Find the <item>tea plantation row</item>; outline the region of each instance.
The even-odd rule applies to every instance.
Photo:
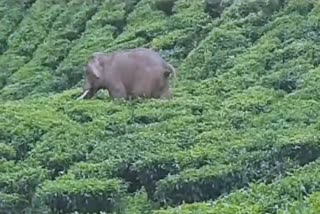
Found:
[[[156,214],[175,213],[293,213],[298,210],[302,213],[316,213],[320,210],[319,199],[320,116],[319,89],[320,70],[319,65],[319,38],[320,4],[314,0],[211,1],[207,0],[123,0],[67,1],[41,0],[20,2],[5,0],[0,5],[0,53],[0,96],[2,100],[0,112],[0,213],[71,213],[77,211],[83,213],[152,213]],[[88,56],[94,51],[110,51],[138,46],[153,47],[178,69],[178,77],[174,85],[174,98],[170,100],[139,100],[128,102],[110,99],[102,93],[95,100],[75,101],[81,92],[83,67]]]

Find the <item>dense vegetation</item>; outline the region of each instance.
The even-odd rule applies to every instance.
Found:
[[[320,3],[316,0],[98,0],[91,1],[77,0],[0,0],[0,11],[0,213],[97,213],[101,212],[127,214],[150,213],[156,214],[191,213],[229,214],[238,213],[320,213],[320,83]],[[76,97],[80,96],[83,83],[83,68],[89,55],[95,51],[111,51],[141,46],[154,48],[178,69],[178,78],[174,84],[174,98],[170,100],[138,100],[127,102],[111,99],[104,90],[93,100],[75,101]]]

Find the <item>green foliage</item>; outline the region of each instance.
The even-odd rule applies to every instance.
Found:
[[[11,146],[4,143],[0,143],[0,158],[3,159],[1,158],[8,159],[6,160],[14,159],[16,155],[16,153],[15,149]]]
[[[50,0],[46,0],[42,1],[36,1],[30,9],[27,15],[23,18],[16,31],[13,32],[6,40],[7,51],[4,54],[0,56],[0,61],[4,63],[3,71],[1,72],[0,83],[0,88],[3,88],[7,84],[13,84],[21,81],[20,83],[27,80],[31,82],[29,78],[32,77],[34,69],[44,69],[41,66],[28,63],[32,58],[35,51],[47,36],[53,23],[57,17],[65,8],[64,0],[59,3],[61,4],[56,4],[56,1]],[[25,96],[25,94],[20,95],[16,94],[17,97]],[[11,75],[16,72],[18,73],[9,78]],[[31,83],[31,87],[36,86]]]
[[[26,39],[18,38],[12,41],[12,48],[8,50],[29,57],[33,56],[33,58],[26,64],[14,73],[7,81],[9,83],[2,91],[2,96],[7,99],[20,99],[32,92],[36,88],[40,88],[33,93],[46,92],[48,91],[42,91],[48,86],[41,85],[43,82],[43,78],[47,78],[45,82],[49,82],[53,81],[52,72],[57,68],[60,63],[67,55],[72,45],[72,41],[77,39],[85,29],[86,20],[92,17],[96,10],[97,3],[93,4],[88,3],[77,0],[73,0],[67,3],[61,0],[61,5],[57,4],[53,1],[51,2],[54,6],[49,8],[53,11],[47,11],[48,3],[39,8],[40,14],[35,13],[36,20],[42,16],[44,16],[44,26],[48,29],[44,30],[40,30],[44,37],[32,36],[40,39],[34,42],[30,41],[28,33],[31,31],[27,31],[26,34],[20,33],[17,35],[25,35]],[[29,49],[25,50],[19,49],[19,45],[24,48],[29,47]],[[22,26],[22,30],[27,30],[26,26]],[[37,34],[34,27],[32,33]],[[27,24],[32,23],[31,21],[26,21]],[[71,10],[67,10],[67,8],[72,8]],[[29,43],[26,46],[24,42]],[[52,23],[51,19],[55,19]],[[38,44],[42,39],[42,43]]]
[[[139,191],[132,196],[128,197],[129,198],[122,203],[124,203],[123,207],[125,208],[121,211],[121,213],[128,214],[144,214],[151,213],[152,211],[152,202],[151,204],[146,193],[144,190],[145,189],[143,189]]]
[[[23,213],[53,213],[64,212],[96,213],[103,212],[124,214],[147,213],[167,214],[178,213],[319,213],[319,200],[320,108],[319,101],[320,51],[319,38],[320,4],[315,0],[156,0],[122,0],[96,1],[66,0],[62,1],[46,0],[11,1],[5,0],[0,2],[0,136],[0,212]],[[74,101],[80,95],[83,82],[83,68],[92,53],[98,51],[108,52],[141,46],[154,48],[178,70],[178,80],[173,89],[174,98],[170,100],[139,100],[128,102],[113,100],[101,91],[94,100]]]
[[[0,2],[0,19],[2,24],[0,26],[0,52],[1,54],[6,51],[8,44],[7,45],[7,40],[11,33],[15,32],[14,31],[22,20],[24,16],[28,12],[21,1],[17,1],[5,0]]]
[[[111,212],[117,209],[117,204],[122,197],[124,185],[118,180],[112,180],[84,179],[78,180],[60,179],[58,180],[45,182],[37,194],[40,200],[51,209],[52,212],[64,212],[62,213],[72,212],[80,210],[83,212],[91,212],[89,213],[98,212],[103,209],[108,212]]]
[[[0,193],[0,212],[3,213],[19,213],[25,209],[28,205],[28,201],[22,198],[17,194],[12,194]]]
[[[319,184],[316,179],[319,179],[319,159],[317,161],[299,169],[283,178],[280,177],[271,184],[250,184],[249,188],[238,190],[227,196],[222,197],[215,201],[210,203],[198,203],[182,205],[178,208],[170,208],[167,210],[162,210],[153,212],[159,214],[174,213],[193,213],[202,211],[208,213],[230,213],[234,212],[239,213],[294,213],[298,210],[304,209],[306,213],[315,213],[318,209],[316,200],[319,189]],[[305,196],[310,194],[311,192],[315,192],[305,201],[303,199]]]
[[[228,164],[220,164],[220,165],[212,163],[210,166],[206,165],[198,169],[187,169],[175,175],[166,177],[157,184],[156,197],[168,204],[179,204],[183,201],[188,202],[203,201],[216,198],[223,194],[229,193],[233,188],[242,188],[249,182],[262,179],[266,182],[270,182],[274,177],[273,175],[279,174],[296,168],[296,165],[303,165],[318,158],[320,154],[320,149],[315,142],[310,139],[310,141],[303,142],[299,142],[300,148],[296,148],[295,144],[285,142],[281,145],[276,145],[269,151],[250,152],[250,155],[246,154],[242,154],[237,157],[237,161],[232,161]],[[228,157],[222,160],[227,161]],[[308,157],[304,155],[308,153]]]

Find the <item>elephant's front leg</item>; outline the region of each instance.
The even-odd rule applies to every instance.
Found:
[[[127,93],[125,88],[123,84],[120,82],[115,83],[111,84],[109,88],[108,87],[109,94],[110,94],[112,98],[119,99],[125,99],[125,101],[128,97],[127,98]]]

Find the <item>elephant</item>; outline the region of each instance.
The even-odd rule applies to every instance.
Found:
[[[76,100],[85,99],[90,99],[101,89],[106,89],[112,98],[117,98],[126,100],[139,97],[144,98],[161,98],[170,99],[172,96],[169,81],[170,74],[176,79],[176,71],[174,67],[163,59],[160,54],[153,50],[148,48],[134,48],[130,49],[126,49],[109,53],[99,52],[94,52],[89,59],[85,67],[85,84],[83,88],[83,94]]]

